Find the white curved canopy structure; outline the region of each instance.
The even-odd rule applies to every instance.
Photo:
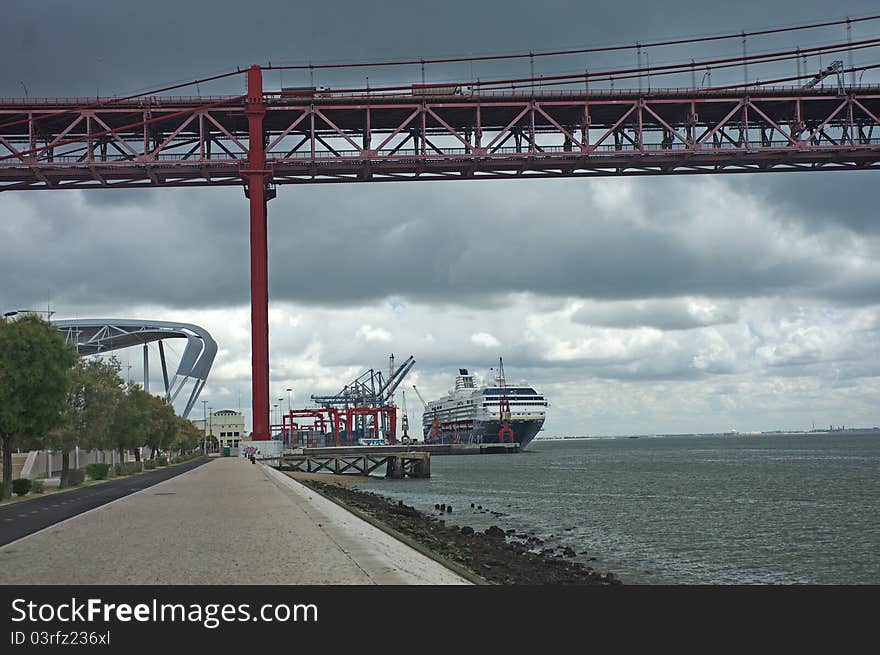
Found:
[[[68,343],[73,343],[82,356],[93,355],[140,345],[144,346],[144,388],[149,392],[149,352],[146,344],[158,342],[165,391],[164,396],[167,402],[173,403],[183,389],[192,381],[192,388],[181,416],[187,417],[195,404],[206,382],[217,352],[217,344],[208,332],[200,326],[182,323],[131,319],[77,319],[51,321],[64,333]],[[163,343],[163,339],[185,338],[187,343],[173,378],[169,381]]]

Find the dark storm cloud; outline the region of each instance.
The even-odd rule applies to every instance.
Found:
[[[869,234],[880,234],[880,215],[878,211],[876,171],[857,171],[844,174],[810,175],[792,173],[746,176],[729,182],[732,188],[744,189],[756,194],[770,206],[776,207],[789,221],[803,225],[814,231],[825,231],[841,227],[856,233]]]
[[[115,190],[111,193],[86,193],[81,196],[86,205],[96,208],[123,207],[145,207],[153,205],[159,200],[158,196],[153,189],[121,189]]]
[[[663,330],[682,330],[734,322],[737,318],[736,308],[728,306],[712,306],[704,310],[685,299],[669,299],[632,302],[593,304],[581,308],[572,316],[572,320],[585,325],[626,328],[641,327],[652,327]]]
[[[416,185],[388,194],[384,188],[359,188],[348,202],[336,200],[331,208],[324,203],[331,193],[322,189],[300,194],[288,223],[286,205],[271,208],[283,217],[273,220],[271,255],[274,296],[316,302],[348,302],[395,293],[422,300],[473,299],[477,304],[488,295],[525,291],[540,295],[569,296],[613,300],[661,296],[702,295],[736,297],[793,291],[817,293],[843,275],[838,262],[818,260],[795,243],[769,243],[758,225],[737,226],[735,217],[712,215],[724,207],[683,203],[699,181],[639,180],[632,202],[616,207],[602,206],[592,197],[593,183],[536,182],[519,197],[501,183],[467,186],[448,194],[446,185]],[[691,242],[682,236],[691,220],[708,226],[705,240]],[[630,213],[646,215],[644,221],[627,220]],[[609,181],[610,194],[623,185]],[[311,277],[316,284],[302,284]]]
[[[818,258],[808,242],[775,240],[773,222],[738,219],[730,204],[750,197],[730,194],[715,200],[714,189],[725,194],[723,185],[700,191],[706,181],[680,180],[532,181],[524,191],[516,183],[414,184],[392,189],[384,185],[351,186],[341,195],[336,187],[283,188],[269,206],[270,298],[326,305],[353,304],[394,295],[416,300],[502,306],[507,293],[529,292],[536,295],[617,300],[689,296],[740,297],[797,293],[862,304],[876,297],[877,270],[847,269],[847,257]],[[18,303],[45,297],[46,289],[70,303],[154,303],[172,306],[228,306],[249,301],[248,221],[246,202],[240,189],[61,192],[0,197],[8,214],[0,227],[7,236],[0,245],[0,268],[8,281],[3,294]],[[667,329],[685,328],[717,319],[688,314],[685,305],[664,305],[595,316],[596,325],[648,324]],[[626,201],[601,200],[625,193]],[[39,269],[22,275],[34,261]],[[113,194],[120,202],[102,202]]]
[[[714,34],[874,13],[875,3],[865,0],[848,0],[830,5],[819,0],[718,2],[687,0],[622,4],[549,0],[540,4],[516,2],[471,2],[452,0],[442,3],[389,0],[379,3],[344,1],[305,4],[279,0],[188,2],[153,0],[148,4],[86,0],[78,2],[5,0],[2,12],[7,38],[0,40],[0,96],[22,96],[24,82],[31,97],[41,96],[113,94],[178,82],[255,63],[294,63],[386,60],[392,58],[433,57],[581,48],[596,44],[631,43],[672,36]],[[439,80],[528,72],[528,63],[495,63],[430,67],[427,74]],[[608,60],[620,65],[623,60],[594,56],[579,61],[538,60],[536,74],[600,66]],[[658,52],[652,62],[667,56],[685,60],[712,52],[738,52],[738,42],[691,46],[676,53]],[[389,79],[390,71],[368,71],[372,84]],[[241,84],[233,81],[216,86],[217,91],[238,92]],[[343,80],[328,73],[319,73],[318,83],[333,84]],[[418,68],[394,75],[418,76]],[[635,62],[632,53],[625,53],[627,67]],[[767,39],[756,47],[772,47],[773,39]],[[854,38],[860,35],[861,25],[854,26]],[[830,38],[845,38],[842,29]]]
[[[86,194],[62,192],[35,196],[0,197],[4,209],[0,232],[4,237],[0,247],[0,276],[4,280],[0,304],[25,304],[45,297],[48,288],[55,302],[75,308],[82,305],[109,307],[158,302],[172,306],[199,306],[216,303],[217,299],[225,296],[237,303],[248,296],[248,256],[241,255],[244,239],[232,229],[225,229],[225,220],[235,221],[221,213],[203,212],[196,193],[175,196],[181,207],[164,205],[85,201]]]

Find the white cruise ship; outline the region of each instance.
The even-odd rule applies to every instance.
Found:
[[[467,369],[460,369],[453,388],[448,394],[437,400],[428,402],[423,417],[423,434],[426,443],[499,443],[503,423],[501,419],[501,400],[506,394],[510,407],[509,425],[513,432],[513,438],[523,449],[531,442],[543,425],[548,402],[542,394],[526,384],[508,385],[499,374],[490,385],[477,386],[475,378]]]

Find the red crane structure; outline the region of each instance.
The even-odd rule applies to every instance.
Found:
[[[499,442],[504,443],[507,441],[514,443],[514,433],[509,423],[511,416],[511,408],[506,383],[505,375],[503,365],[503,359],[499,357],[499,377],[498,381],[501,389],[501,393],[499,399],[499,420],[501,424],[499,431]]]
[[[333,445],[338,446],[340,442],[340,431],[344,419],[336,408],[314,407],[316,408],[290,409],[287,414],[282,415],[281,432],[287,446],[295,447],[292,438],[295,432],[304,429],[327,436],[332,435]],[[304,421],[297,422],[294,419],[312,419],[311,424]],[[306,443],[305,446],[314,446],[317,444]],[[330,432],[326,431],[329,426]]]
[[[413,389],[422,403],[425,412],[432,412],[433,416],[431,429],[428,434],[424,436],[425,443],[441,443],[441,434],[440,423],[437,410],[435,409],[431,409],[415,385],[412,385]]]
[[[365,89],[299,89],[295,94],[263,89],[263,66],[216,76],[212,80],[246,73],[246,94],[235,96],[190,97],[159,95],[195,82],[119,98],[0,98],[0,191],[108,188],[244,186],[250,210],[253,439],[270,438],[268,319],[267,205],[280,185],[370,182],[708,174],[789,171],[848,171],[880,168],[880,88],[877,84],[803,88],[805,75],[717,87],[614,90],[612,81],[680,74],[748,66],[880,46],[880,38],[811,48],[705,61],[573,75]],[[637,46],[615,46],[575,51],[473,58],[504,59],[626,49]],[[611,78],[612,88],[590,88],[590,83]],[[873,65],[839,70],[840,75],[880,67]],[[737,34],[689,40],[704,41],[741,37]],[[817,26],[756,31],[759,35]],[[419,64],[414,61],[372,64]]]

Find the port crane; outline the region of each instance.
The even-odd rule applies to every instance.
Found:
[[[512,444],[514,441],[514,434],[512,429],[509,424],[511,416],[511,411],[504,372],[503,365],[503,359],[499,356],[499,385],[501,389],[501,393],[499,399],[499,415],[501,426],[499,433],[499,442],[502,443],[509,439]]]
[[[387,405],[392,402],[394,393],[415,364],[414,356],[410,355],[402,364],[395,368],[392,354],[390,359],[391,363],[388,376],[384,376],[382,372],[372,368],[368,369],[348,384],[337,394],[329,396],[322,396],[312,395],[311,399],[317,404],[323,406],[349,406],[354,405],[376,407]]]
[[[401,420],[402,436],[402,444],[410,444],[410,437],[408,433],[409,425],[409,421],[407,411],[405,394],[405,390],[401,390],[402,396],[402,416]]]
[[[410,355],[401,365],[395,366],[393,353],[389,358],[390,364],[387,376],[377,369],[370,368],[346,385],[337,394],[324,396],[310,395],[314,403],[324,410],[335,410],[338,415],[338,421],[344,424],[344,441],[351,443],[361,438],[372,443],[381,441],[383,436],[392,444],[396,443],[397,411],[393,398],[395,392],[415,364],[414,356]]]
[[[419,399],[420,399],[423,405],[425,412],[433,411],[432,427],[429,433],[425,438],[426,443],[440,443],[440,424],[438,415],[436,409],[431,410],[416,386],[413,384],[412,386]]]

